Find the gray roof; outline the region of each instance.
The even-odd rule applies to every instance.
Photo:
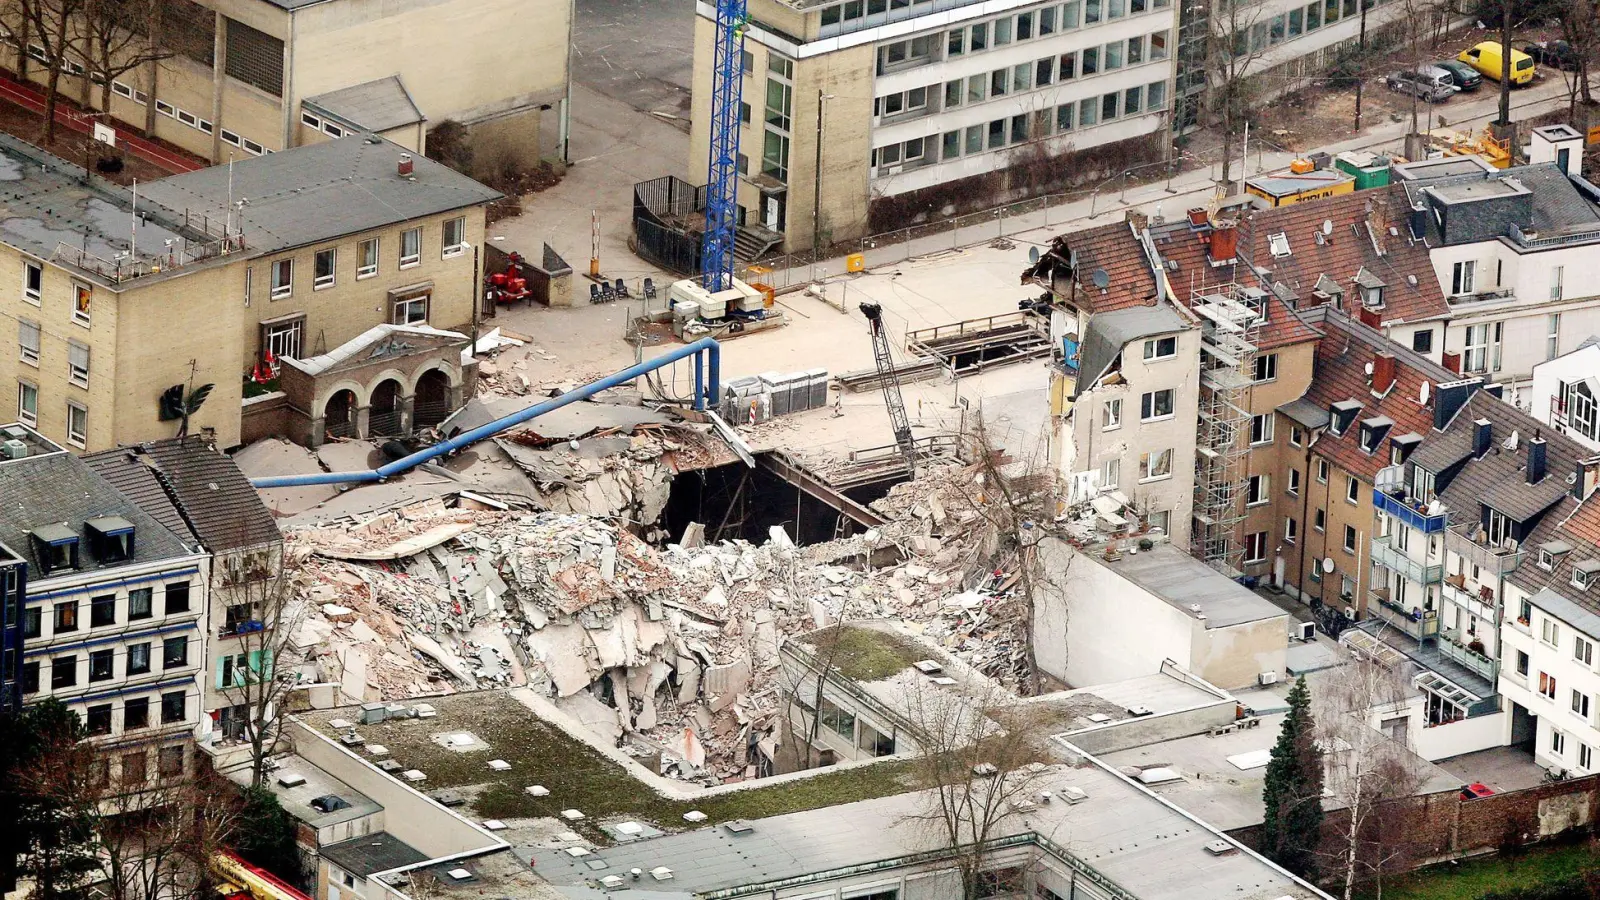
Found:
[[[1170,544],[1162,543],[1150,550],[1124,555],[1120,561],[1108,563],[1095,554],[1083,554],[1084,558],[1105,566],[1186,613],[1192,613],[1192,606],[1199,606],[1207,630],[1286,616],[1282,609]]]
[[[928,828],[907,827],[908,820],[927,810],[928,794],[911,793],[756,820],[748,832],[734,835],[720,825],[602,848],[578,859],[559,852],[540,855],[537,869],[557,887],[591,886],[607,875],[626,875],[635,866],[648,872],[662,865],[672,869],[672,880],[658,883],[645,874],[643,888],[697,894],[831,873],[847,878],[846,870],[942,848],[946,843]],[[1237,900],[1305,899],[1326,896],[1245,852],[1213,856],[1204,847],[1223,836],[1097,764],[1049,769],[1039,785],[1060,795],[1067,786],[1082,789],[1088,798],[1075,804],[1056,802],[1003,818],[995,836],[1033,833],[1066,849],[1072,856],[1142,900],[1169,900],[1228,897]]]
[[[1190,323],[1179,315],[1169,304],[1159,304],[1155,306],[1137,306],[1090,316],[1080,353],[1080,387],[1091,384],[1104,374],[1116,357],[1130,341],[1153,336],[1183,331],[1190,327]]]
[[[381,132],[426,121],[398,75],[387,77],[315,96],[303,101],[303,105],[321,113],[333,116],[351,127],[376,132]]]
[[[184,209],[223,222],[230,195],[229,180],[232,171],[232,197],[247,201],[237,218],[247,247],[261,253],[271,253],[390,226],[441,213],[486,204],[503,195],[423,156],[413,156],[413,177],[405,178],[396,170],[404,149],[375,135],[354,132],[345,137],[166,178],[140,186],[140,196],[174,209]]]
[[[364,877],[399,867],[427,861],[430,857],[384,830],[346,841],[322,847],[318,852],[324,857],[346,871],[360,877]]]
[[[33,530],[52,526],[72,532],[79,538],[79,569],[70,574],[121,567],[186,556],[191,552],[178,537],[79,459],[63,452],[0,462],[0,541],[25,559],[35,574],[43,571],[28,533]],[[133,559],[103,563],[94,555],[84,524],[89,519],[114,516],[125,519],[136,527]],[[36,583],[45,576],[34,575]]]
[[[194,535],[214,554],[279,543],[283,540],[273,517],[232,459],[196,437],[185,439],[175,438],[85,455],[84,462],[125,493],[137,498],[141,506],[177,533]]]
[[[1586,635],[1600,635],[1600,616],[1586,606],[1578,604],[1551,588],[1547,587],[1537,592],[1529,601],[1533,605],[1548,612]]]
[[[1312,429],[1324,427],[1328,424],[1331,417],[1328,411],[1312,402],[1299,397],[1278,407],[1277,411],[1306,427]]]
[[[1525,216],[1513,205],[1484,204],[1472,214],[1473,223],[1462,234],[1471,241],[1509,235],[1512,223],[1525,230],[1531,229],[1543,236],[1566,230],[1591,230],[1600,224],[1600,210],[1584,196],[1560,167],[1553,163],[1540,163],[1501,170],[1477,171],[1436,178],[1422,178],[1404,183],[1404,188],[1413,207],[1426,204],[1425,192],[1432,191],[1435,196],[1455,201],[1481,196],[1512,196],[1525,190],[1530,200],[1531,213]],[[1436,246],[1443,240],[1437,219],[1431,214],[1424,217],[1430,244]]]

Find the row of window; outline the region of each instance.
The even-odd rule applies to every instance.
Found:
[[[121,733],[135,732],[151,726],[150,698],[142,697],[125,700],[122,705],[122,724]],[[161,694],[159,712],[161,725],[182,724],[187,720],[188,698],[184,691],[180,690]],[[83,721],[87,734],[94,736],[110,735],[113,730],[113,705],[109,703],[90,705],[85,710]]]
[[[109,681],[117,677],[117,656],[122,655],[122,677],[127,678],[152,673],[152,641],[129,643],[125,647],[94,650],[88,654],[88,684]],[[52,657],[50,661],[50,685],[53,691],[74,687],[80,684],[80,654],[72,653]],[[180,635],[163,639],[161,643],[162,664],[163,672],[185,668],[190,665],[189,636]],[[33,693],[40,690],[41,662],[34,660],[24,662],[24,693]]]
[[[148,763],[148,751],[144,747],[121,755],[119,759],[118,785],[133,787],[143,785],[149,780],[147,769]],[[158,748],[157,754],[158,777],[167,778],[183,775],[185,771],[185,750],[182,744]],[[111,784],[110,757],[106,755],[97,755],[91,762],[90,777],[93,787],[102,788]]]
[[[158,113],[209,135],[216,132],[214,122],[162,100],[155,99],[155,108]],[[222,141],[257,156],[272,152],[260,143],[241,136],[227,129],[222,129],[220,133]],[[146,105],[149,101],[148,95],[143,91],[120,81],[112,81],[113,92],[139,105]]]
[[[1163,31],[1078,50],[946,82],[943,86],[943,109],[950,109],[1029,90],[1165,59],[1169,53],[1169,31]],[[914,88],[876,98],[874,115],[891,116],[927,108],[933,86]]]
[[[24,260],[24,281],[22,294],[24,301],[36,307],[43,308],[43,263]],[[93,294],[93,289],[90,285],[74,280],[72,284],[73,294],[72,322],[87,328],[93,323],[91,317]],[[37,343],[33,348],[37,353]]]
[[[312,290],[321,290],[335,286],[338,278],[338,248],[316,251],[313,262]],[[286,258],[270,263],[270,300],[280,300],[292,297],[294,285],[294,259]],[[467,249],[465,216],[443,222],[441,257],[447,259],[463,255]],[[381,250],[379,237],[358,241],[355,280],[361,280],[375,276],[379,272]],[[398,268],[402,270],[421,265],[421,226],[400,232],[398,244]],[[246,269],[246,301],[251,298],[253,269]]]
[[[39,323],[26,319],[18,319],[19,360],[24,364],[36,368],[40,368],[42,353],[42,327]],[[69,384],[84,388],[88,387],[90,368],[90,346],[69,338],[67,359]]]
[[[1046,110],[1032,114],[1024,113],[943,133],[940,137],[937,160],[933,158],[932,138],[919,137],[873,149],[869,162],[873,167],[949,161],[960,157],[1003,148],[1115,120],[1122,117],[1164,109],[1165,82],[1156,82],[1146,86],[1136,86],[1126,90],[1066,103],[1052,111]]]
[[[1171,477],[1173,453],[1170,449],[1141,454],[1139,462],[1139,479],[1141,483],[1162,480]],[[1113,457],[1103,461],[1099,473],[1099,486],[1106,490],[1113,490],[1121,487],[1121,457]]]
[[[1169,7],[1172,0],[1073,0],[1064,4],[1055,4],[957,28],[945,33],[946,57],[951,58],[1005,46],[1013,42],[1047,37],[1055,33],[1117,20],[1127,16],[1137,15]]]
[[[342,138],[346,133],[343,127],[334,122],[311,113],[303,111],[301,116],[303,125],[323,133],[333,138]]]
[[[86,448],[87,432],[88,411],[86,405],[69,399],[66,404],[67,443],[79,448]],[[34,428],[38,425],[39,407],[39,387],[31,382],[18,380],[17,421]]]
[[[1232,50],[1234,57],[1258,53],[1270,47],[1315,31],[1326,25],[1332,25],[1341,19],[1358,15],[1357,0],[1323,0],[1273,16],[1269,19],[1263,18],[1233,32]],[[1392,0],[1369,0],[1366,5],[1369,9]]]
[[[83,624],[81,616],[82,602],[75,599],[55,603],[52,608],[52,638],[79,630]],[[112,594],[91,597],[89,604],[89,629],[119,625],[117,614],[118,597]],[[127,594],[126,623],[154,618],[154,591],[152,587],[131,588]],[[171,616],[191,611],[191,585],[187,582],[173,582],[165,585],[163,593],[163,615]],[[24,639],[41,639],[45,606],[31,606],[24,611],[22,627]]]

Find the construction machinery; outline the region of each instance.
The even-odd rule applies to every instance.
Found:
[[[859,308],[868,321],[872,339],[876,364],[896,444],[905,460],[908,477],[916,477],[916,451],[898,377],[893,364],[887,330],[883,322],[881,306],[875,303],[862,303]]]
[[[229,900],[309,900],[308,896],[265,870],[251,864],[232,852],[224,850],[211,854],[209,868],[220,896]]]
[[[716,0],[716,28],[709,132],[710,144],[704,230],[702,237],[702,268],[706,289],[713,294],[732,288],[735,261],[734,244],[737,225],[737,166],[740,139],[744,33],[748,20],[746,0]]]
[[[490,274],[487,279],[489,289],[492,293],[496,302],[508,304],[520,300],[526,299],[531,293],[526,279],[520,272],[522,260],[520,254],[512,252],[508,254],[507,268],[503,271]]]

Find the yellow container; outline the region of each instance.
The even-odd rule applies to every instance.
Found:
[[[858,253],[846,256],[846,268],[848,272],[855,273],[863,272],[865,268],[864,254]]]

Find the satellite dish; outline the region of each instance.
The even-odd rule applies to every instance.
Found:
[[[1430,390],[1430,385],[1428,381],[1423,381],[1420,386],[1419,391],[1419,403],[1425,405],[1429,402]]]
[[[1102,290],[1106,290],[1109,286],[1110,281],[1108,273],[1102,268],[1096,268],[1091,275],[1092,280],[1096,287]]]
[[[1502,445],[1505,450],[1510,451],[1516,450],[1519,439],[1518,431],[1513,430],[1511,434]]]
[[[1322,234],[1325,236],[1330,236],[1333,229],[1333,224],[1331,220],[1325,219],[1321,227]]]
[[[1037,246],[1030,246],[1029,248],[1028,257],[1031,264],[1037,264],[1040,258],[1040,253]]]
[[[1332,574],[1336,567],[1336,563],[1332,557],[1325,557],[1321,562],[1321,567],[1324,573]]]
[[[1413,274],[1408,274],[1406,277],[1407,282],[1410,286],[1415,287],[1418,285],[1418,281],[1417,277]]]
[[[1364,369],[1365,374],[1370,377],[1374,374],[1374,364],[1370,361],[1365,364]]]

